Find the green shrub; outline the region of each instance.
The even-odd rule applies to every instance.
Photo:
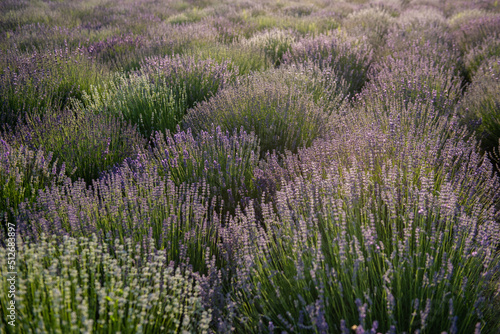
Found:
[[[158,169],[161,175],[167,176],[179,186],[184,183],[206,182],[212,196],[217,196],[218,202],[217,208],[223,200],[225,213],[230,211],[233,215],[238,204],[241,208],[246,207],[250,198],[260,198],[255,183],[255,173],[259,159],[259,147],[257,138],[252,134],[248,134],[244,131],[222,132],[220,127],[214,127],[207,132],[201,131],[195,139],[189,129],[185,132],[179,131],[173,135],[167,131],[165,136],[158,132],[152,141],[153,147],[151,161]]]
[[[259,139],[262,153],[275,150],[281,152],[288,150],[296,152],[299,147],[307,146],[311,144],[313,140],[326,132],[328,115],[315,104],[310,94],[301,89],[301,84],[287,86],[283,70],[276,70],[271,75],[263,74],[255,74],[238,85],[221,91],[207,102],[202,103],[189,110],[184,123],[186,127],[191,127],[194,132],[198,133],[203,130],[207,131],[214,125],[220,126],[223,131],[231,131],[241,128],[247,132],[253,132]]]
[[[493,58],[484,63],[478,70],[470,86],[467,90],[463,98],[459,107],[459,111],[464,118],[464,122],[469,125],[470,129],[475,131],[476,136],[481,142],[483,150],[491,151],[498,143],[500,136],[500,58]]]
[[[260,72],[272,67],[273,65],[270,59],[266,55],[264,50],[255,46],[249,45],[243,41],[238,43],[233,43],[229,45],[218,43],[197,48],[195,48],[190,52],[198,59],[212,59],[217,62],[229,61],[237,68],[240,75],[246,75],[252,72]]]
[[[47,152],[53,152],[54,157],[60,161],[65,163],[67,171],[72,171],[72,179],[82,178],[89,184],[103,172],[116,164],[120,164],[125,158],[133,156],[146,144],[146,140],[140,136],[135,127],[117,119],[116,117],[89,113],[82,111],[74,111],[70,110],[46,115],[41,119],[37,117],[29,118],[27,124],[18,126],[11,137],[11,142],[18,147],[24,145],[36,150],[43,150]]]
[[[72,98],[78,99],[94,85],[105,77],[105,72],[95,63],[87,59],[82,50],[69,51],[66,47],[65,49],[57,49],[52,52],[36,53],[28,55],[23,54],[16,49],[7,52],[0,57],[0,121],[13,125],[17,122],[18,118],[26,113],[33,115],[43,116],[47,111],[64,108]]]
[[[182,119],[185,113],[187,100],[184,86],[171,87],[164,77],[150,77],[138,74],[132,74],[128,77],[123,74],[117,74],[110,82],[91,87],[89,94],[84,93],[82,97],[83,107],[87,112],[94,112],[108,114],[136,125],[141,134],[147,138],[155,131],[173,130]]]
[[[283,55],[290,50],[291,46],[295,41],[295,36],[289,31],[285,31],[278,29],[275,29],[256,34],[249,39],[243,42],[260,49],[263,49],[266,55],[274,65],[276,67],[280,65],[282,60]]]
[[[17,212],[19,204],[26,201],[33,202],[39,191],[48,186],[64,183],[67,177],[65,176],[66,168],[64,163],[58,164],[52,153],[47,154],[40,150],[33,151],[26,146],[15,147],[0,139],[0,215],[8,214],[8,221],[12,221]]]
[[[55,238],[42,236],[39,243],[23,244],[21,238],[17,239],[16,269],[8,270],[7,259],[8,248],[0,247],[0,272],[3,277],[7,277],[9,271],[16,271],[16,285],[15,304],[17,316],[14,327],[6,323],[9,319],[4,316],[0,322],[0,328],[3,333],[30,333],[34,332],[51,333],[166,333],[207,333],[212,313],[201,305],[200,286],[187,270],[176,269],[167,263],[164,255],[149,244],[145,251],[141,251],[141,245],[134,245],[129,238],[124,243],[116,242],[114,247],[100,242],[95,236],[88,238],[79,238],[65,237],[61,242]],[[9,301],[8,294],[11,282],[4,278],[0,287],[0,303],[3,310],[7,310]]]
[[[176,96],[180,96],[185,95],[186,103],[185,108],[191,108],[197,103],[206,100],[217,93],[221,89],[230,84],[236,81],[238,74],[238,67],[234,66],[231,61],[223,60],[219,62],[212,59],[200,59],[190,56],[168,56],[166,57],[153,57],[147,58],[142,62],[140,73],[156,83],[161,82],[162,86],[167,86],[171,88]]]

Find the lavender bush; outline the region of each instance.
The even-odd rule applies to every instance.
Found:
[[[433,26],[415,27],[410,24],[410,27],[406,27],[403,23],[401,27],[396,26],[388,33],[387,40],[386,49],[384,53],[386,57],[390,56],[394,58],[405,59],[411,56],[426,59],[434,66],[442,66],[447,70],[451,70],[457,74],[462,71],[463,61],[461,52],[455,44],[451,36],[444,29]],[[378,62],[384,62],[383,58]]]
[[[437,111],[443,114],[448,114],[452,111],[459,99],[461,92],[460,88],[461,80],[455,68],[445,61],[441,63],[434,61],[433,55],[420,55],[419,46],[414,44],[409,49],[388,57],[381,63],[376,65],[370,77],[370,82],[360,95],[357,102],[362,104],[372,111],[376,107],[384,107],[385,102],[400,101],[407,103],[423,102],[432,104]]]
[[[238,68],[238,73],[241,75],[246,75],[252,72],[259,72],[264,71],[272,67],[273,64],[263,49],[257,47],[241,41],[237,43],[236,42],[228,45],[219,43],[202,47],[194,48],[191,52],[191,54],[199,59],[212,59],[219,63],[230,60],[233,65]]]
[[[259,48],[264,49],[266,55],[270,60],[276,67],[280,65],[284,54],[290,50],[291,46],[295,41],[295,36],[289,31],[285,31],[277,29],[273,29],[275,30],[266,31],[256,34],[246,41],[246,43]]]
[[[154,79],[163,81],[163,84],[174,90],[175,94],[181,95],[183,89],[185,89],[186,101],[186,108],[191,108],[197,103],[206,100],[217,93],[221,89],[229,85],[235,81],[238,75],[238,68],[229,61],[225,61],[217,62],[212,59],[207,59],[201,60],[194,57],[187,56],[183,57],[178,56],[176,57],[156,57],[146,58],[142,64],[140,73]]]
[[[29,333],[36,331],[47,333],[57,332],[74,333],[110,332],[133,333],[171,332],[208,333],[211,316],[210,310],[204,308],[201,302],[200,287],[188,270],[176,269],[166,261],[165,253],[150,244],[145,255],[141,251],[141,245],[137,245],[128,239],[123,242],[116,242],[114,246],[103,244],[94,236],[87,238],[65,237],[61,243],[53,237],[42,236],[38,244],[25,244],[18,238],[17,267],[17,276],[16,307],[18,314],[19,327],[13,328],[7,324],[4,316],[0,322],[0,327],[4,333]],[[3,280],[0,290],[2,309],[6,310],[8,305],[5,303],[10,284],[9,280]],[[0,248],[1,275],[6,275],[7,259],[6,248]]]
[[[291,29],[303,36],[310,36],[308,35],[316,36],[339,27],[338,21],[334,18],[324,15],[313,13],[310,15],[303,15],[299,17],[291,18],[291,15],[295,9],[290,12],[289,13],[285,7],[285,15],[273,15],[268,12],[260,13],[256,13],[250,17],[243,15],[243,18],[246,22],[246,24],[254,27],[254,31],[260,31],[269,30],[274,28],[285,29]],[[302,9],[298,9],[299,12]]]
[[[8,221],[13,222],[14,217],[17,213],[18,205],[23,202],[34,202],[39,190],[43,190],[48,186],[58,184],[62,184],[66,181],[65,168],[65,163],[59,163],[54,157],[52,153],[47,154],[40,150],[33,151],[26,146],[15,147],[10,145],[2,139],[0,139],[0,215],[8,215]],[[2,225],[2,229],[6,227]]]
[[[483,43],[472,49],[466,54],[465,59],[465,65],[467,73],[468,79],[471,80],[474,76],[482,64],[489,61],[491,59],[500,57],[500,38],[498,34],[495,34],[486,38]]]
[[[353,94],[362,88],[367,78],[367,73],[370,67],[372,58],[372,50],[362,41],[349,38],[340,33],[332,33],[329,35],[321,35],[313,39],[309,39],[305,38],[292,45],[291,51],[287,52],[283,57],[283,64],[300,63],[307,61],[311,61],[315,63],[322,69],[326,67],[331,67],[337,76],[344,79],[349,86],[349,93]]]
[[[320,107],[330,116],[344,112],[347,107],[347,99],[345,98],[348,94],[349,86],[343,79],[338,77],[335,72],[331,67],[327,66],[322,69],[313,62],[307,61],[299,64],[283,65],[279,70],[273,71],[269,71],[263,74],[264,77],[269,77],[271,81],[273,77],[279,75],[286,86],[295,86],[306,94],[310,94],[314,103]]]
[[[294,4],[296,5],[291,5],[284,8],[283,11],[285,14],[294,17],[302,17],[311,15],[317,8],[314,5],[310,4]]]
[[[92,86],[89,93],[83,93],[82,102],[76,100],[75,107],[87,113],[95,112],[109,115],[136,125],[139,131],[144,137],[149,138],[154,131],[162,131],[166,129],[174,129],[182,119],[186,108],[186,92],[184,86],[171,87],[164,78],[147,76],[135,73],[128,76],[119,73],[109,82]]]
[[[485,317],[492,297],[487,293],[488,283],[498,272],[498,262],[493,255],[498,244],[499,226],[492,215],[481,218],[474,212],[468,215],[456,201],[457,195],[450,182],[436,182],[432,174],[423,173],[412,180],[406,178],[408,170],[388,163],[374,181],[370,170],[362,170],[355,165],[329,173],[324,177],[316,176],[309,182],[299,179],[283,185],[283,190],[278,193],[278,212],[264,215],[267,232],[255,228],[254,240],[241,257],[241,300],[244,320],[238,328],[245,331],[260,327],[262,331],[313,332],[348,332],[352,325],[360,332],[415,332],[448,331],[454,333],[496,328],[495,317]]]
[[[472,83],[463,98],[460,108],[461,113],[464,117],[464,121],[471,129],[475,131],[477,138],[481,141],[483,149],[490,151],[497,146],[500,135],[500,101],[499,97],[500,89],[500,83],[499,79],[500,71],[500,58],[496,57],[484,63],[479,69]]]
[[[254,132],[259,139],[262,152],[274,150],[284,152],[285,150],[296,151],[299,147],[311,145],[313,139],[322,135],[326,130],[327,115],[313,102],[309,94],[294,85],[288,86],[282,75],[283,71],[277,71],[270,75],[253,75],[239,85],[221,91],[207,102],[202,103],[189,110],[185,118],[185,126],[190,127],[197,133],[203,130],[208,130],[214,125],[220,126],[223,131],[230,131],[241,128],[248,132]]]
[[[35,151],[41,150],[52,153],[54,157],[65,164],[66,169],[74,180],[82,178],[89,184],[103,172],[116,164],[120,164],[125,158],[135,155],[146,143],[134,127],[113,117],[108,117],[104,115],[68,110],[60,112],[46,114],[43,118],[37,117],[29,117],[26,124],[21,124],[8,136],[8,140],[16,147],[26,146]]]
[[[451,29],[454,30],[460,29],[461,26],[465,25],[469,22],[471,22],[477,19],[488,17],[495,15],[493,13],[480,8],[479,6],[475,6],[475,8],[470,8],[466,9],[462,8],[457,8],[457,10],[449,16],[448,20],[448,24]]]
[[[418,33],[422,33],[426,36],[426,30],[433,30],[439,34],[446,31],[447,25],[446,19],[442,11],[438,8],[431,6],[415,6],[403,11],[397,20],[397,24],[401,30],[403,30],[411,34],[413,31],[418,30]]]
[[[140,60],[141,62],[140,56],[143,56],[142,52],[137,52],[137,49],[141,50],[149,47],[141,36],[135,36],[129,33],[128,35],[114,36],[92,43],[87,49],[90,56],[102,63],[107,64],[113,69],[127,71],[139,68]]]
[[[248,28],[240,23],[223,16],[215,17],[210,21],[213,26],[217,32],[217,42],[228,45],[239,42],[241,38],[245,36],[246,31]]]
[[[390,26],[394,24],[394,18],[387,12],[381,9],[375,7],[373,8],[369,8],[357,11],[350,14],[342,21],[342,28],[345,28],[351,35],[361,37],[366,36],[372,48],[376,50],[384,45],[386,36],[389,30]]]
[[[146,59],[141,65],[141,70],[129,75],[119,74],[109,83],[92,87],[90,94],[84,94],[82,98],[84,109],[117,115],[124,120],[137,124],[140,131],[145,137],[151,136],[155,131],[174,130],[181,121],[187,109],[208,98],[236,79],[238,72],[237,68],[233,68],[229,62],[217,63],[209,59],[200,61],[193,57],[152,57]]]
[[[483,41],[491,35],[500,33],[500,15],[490,15],[488,16],[484,16],[470,20],[461,24],[459,28],[453,34],[458,45],[463,52],[465,52],[483,43]]]
[[[216,43],[218,35],[217,30],[208,20],[198,22],[189,24],[171,24],[166,22],[162,22],[157,24],[148,24],[145,29],[145,35],[147,39],[151,44],[150,48],[151,56],[161,56],[177,54],[186,54],[190,52],[194,49],[202,49],[210,46]]]
[[[244,131],[234,131],[231,135],[228,131],[224,132],[218,127],[205,131],[201,131],[195,139],[189,129],[185,132],[178,132],[173,135],[167,131],[165,135],[157,132],[152,141],[153,146],[151,162],[158,168],[160,174],[166,175],[178,185],[186,182],[191,183],[205,181],[212,195],[220,197],[219,204],[222,199],[225,211],[231,210],[233,214],[236,206],[246,207],[249,197],[258,197],[258,191],[256,187],[255,172],[257,168],[259,155],[259,147],[257,138],[252,134],[248,134]]]
[[[405,107],[395,103],[387,110],[377,109],[374,115],[361,111],[346,115],[347,119],[328,140],[318,140],[311,147],[289,156],[282,162],[268,162],[264,169],[279,174],[280,188],[276,195],[275,208],[263,205],[265,231],[252,223],[252,219],[242,216],[239,224],[250,230],[248,238],[251,245],[246,247],[240,259],[240,275],[235,283],[241,293],[243,316],[238,328],[243,331],[258,327],[265,332],[348,332],[352,325],[359,332],[430,332],[442,330],[459,333],[480,330],[493,333],[498,329],[495,319],[500,309],[488,307],[496,301],[494,283],[498,278],[499,263],[495,253],[499,245],[498,228],[499,181],[489,160],[478,153],[476,141],[467,138],[467,132],[458,127],[457,120],[441,117],[428,104],[426,113],[419,113],[423,105],[409,105]],[[473,286],[467,287],[472,278]]]
[[[70,98],[80,98],[83,93],[104,77],[103,70],[86,58],[82,50],[71,51],[67,48],[40,53],[36,52],[26,55],[15,49],[0,53],[1,57],[0,92],[0,118],[3,123],[15,124],[20,116],[27,112],[41,116],[48,110],[55,108],[62,108],[68,103]]]

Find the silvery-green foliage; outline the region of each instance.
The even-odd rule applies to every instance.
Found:
[[[275,66],[279,66],[282,61],[283,55],[290,50],[292,44],[295,42],[296,38],[291,30],[287,30],[289,31],[278,29],[272,29],[257,33],[247,40],[241,42],[263,49],[265,53],[270,59]]]
[[[148,162],[152,163],[158,170],[160,174],[167,176],[178,185],[205,181],[212,195],[217,197],[219,205],[223,204],[225,210],[233,212],[238,205],[245,208],[250,198],[260,198],[260,194],[255,173],[258,167],[260,149],[257,138],[251,133],[247,133],[243,130],[231,132],[227,131],[223,132],[220,127],[214,127],[208,131],[202,131],[195,137],[190,130],[177,132],[173,134],[168,131],[164,134],[157,132],[152,141],[151,157]]]
[[[490,151],[497,146],[500,135],[500,58],[496,57],[484,62],[478,70],[466,92],[459,106],[459,112],[464,118],[464,122],[468,125],[471,130],[475,131],[476,137],[481,141],[482,147],[486,150]]]
[[[146,141],[137,131],[137,127],[131,125],[113,115],[96,114],[83,111],[64,110],[47,113],[43,118],[37,117],[27,117],[26,124],[19,124],[9,135],[8,141],[17,147],[24,145],[33,150],[42,150],[46,152],[52,152],[54,158],[65,164],[68,174],[74,180],[82,178],[89,184],[103,172],[120,163],[126,158],[136,155],[139,150],[146,145]]]
[[[200,294],[200,286],[188,270],[173,267],[167,260],[163,251],[157,249],[151,244],[145,254],[141,252],[142,246],[129,239],[116,243],[112,246],[101,242],[96,236],[76,238],[72,237],[64,237],[62,241],[43,235],[37,244],[22,243],[21,237],[17,239],[16,309],[17,313],[15,330],[2,319],[0,326],[5,333],[53,333],[57,332],[72,333],[101,333],[105,332],[138,333],[150,333],[154,332],[169,333],[208,333],[211,316],[211,310],[203,307]],[[7,277],[7,249],[2,247],[0,251],[1,277]],[[1,308],[6,308],[9,281],[4,278],[0,291]]]
[[[349,86],[349,92],[352,96],[361,89],[365,83],[369,69],[371,65],[373,52],[371,48],[365,40],[350,38],[341,32],[336,31],[313,38],[306,37],[293,44],[290,51],[283,56],[283,64],[297,64],[305,62],[313,62],[322,69],[331,68],[338,77],[344,79]]]
[[[168,129],[174,129],[177,124],[181,121],[184,114],[186,102],[186,94],[184,89],[175,89],[160,78],[151,78],[147,76],[133,73],[129,76],[122,74],[117,74],[111,81],[92,86],[89,93],[84,93],[82,97],[83,107],[86,112],[106,113],[136,125],[145,138],[149,137],[154,131]]]
[[[373,6],[372,8],[368,8],[357,11],[350,14],[342,21],[342,28],[346,29],[350,35],[362,37],[366,36],[369,42],[374,49],[382,48],[385,43],[385,39],[390,27],[395,23],[395,19],[386,11]]]
[[[209,129],[214,125],[220,126],[223,131],[230,131],[241,128],[247,132],[253,132],[259,139],[262,153],[275,150],[281,152],[288,150],[296,152],[299,147],[309,146],[315,138],[319,137],[327,131],[328,116],[319,106],[315,104],[311,94],[304,90],[302,84],[287,84],[286,80],[287,76],[283,76],[281,71],[276,71],[269,75],[265,73],[252,75],[238,85],[222,90],[208,101],[200,104],[189,110],[184,122],[185,127],[189,127],[196,133]]]
[[[32,150],[25,146],[16,147],[11,145],[2,139],[0,139],[0,215],[11,217],[7,220],[11,222],[18,211],[18,205],[23,202],[33,202],[38,194],[38,191],[50,186],[64,183],[68,177],[65,175],[66,167],[65,163],[58,163],[58,160],[54,158],[52,153],[46,153],[42,150]],[[2,231],[5,226],[2,223]]]

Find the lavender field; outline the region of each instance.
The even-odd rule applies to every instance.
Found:
[[[491,0],[0,0],[0,333],[318,333],[367,334],[500,333],[500,2]]]

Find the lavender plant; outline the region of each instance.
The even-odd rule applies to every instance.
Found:
[[[7,324],[4,316],[0,322],[0,327],[3,333],[29,333],[36,331],[43,333],[63,332],[68,333],[101,333],[110,332],[133,333],[150,333],[154,332],[173,333],[180,331],[187,333],[208,333],[212,312],[202,306],[200,294],[200,286],[188,270],[175,269],[166,259],[165,253],[150,244],[145,255],[141,253],[141,246],[128,239],[123,242],[116,242],[114,246],[101,243],[95,235],[88,238],[78,238],[66,237],[60,242],[55,238],[43,235],[37,244],[24,243],[18,238],[17,258],[16,295],[17,326],[13,327]],[[0,302],[4,310],[8,308],[10,280],[4,279],[0,291]],[[0,251],[2,268],[0,272],[2,276],[7,275],[7,249],[2,247]]]
[[[472,83],[463,98],[462,102],[459,107],[460,113],[464,116],[464,121],[476,133],[476,137],[481,141],[483,149],[489,151],[496,147],[500,134],[500,99],[499,101],[500,85],[499,77],[500,71],[500,58],[496,57],[484,63],[479,69]]]
[[[153,146],[151,162],[157,167],[161,175],[167,175],[177,185],[187,182],[191,183],[205,181],[211,194],[218,197],[218,207],[223,201],[224,211],[231,211],[234,215],[234,209],[239,205],[244,208],[248,203],[249,197],[260,198],[256,183],[254,174],[258,164],[259,150],[258,139],[252,134],[248,134],[244,131],[222,132],[220,127],[213,128],[209,131],[201,131],[195,139],[189,129],[185,132],[179,131],[173,135],[167,131],[164,135],[158,132],[152,141]]]
[[[476,7],[477,8],[471,8],[463,10],[458,10],[454,13],[448,19],[448,24],[452,30],[460,29],[461,26],[465,25],[469,22],[471,22],[477,19],[488,17],[492,16],[492,13],[480,8]]]
[[[352,35],[361,37],[366,36],[372,48],[376,50],[384,46],[385,42],[385,39],[390,27],[394,24],[394,18],[387,12],[379,8],[374,7],[360,10],[350,14],[342,21],[342,28],[344,28]]]
[[[465,56],[465,65],[467,73],[467,78],[472,81],[472,79],[482,64],[489,61],[491,59],[500,57],[500,40],[499,35],[495,34],[487,37],[484,42],[476,47],[471,49]]]
[[[293,4],[295,5],[290,5],[284,8],[283,10],[284,14],[294,17],[302,17],[311,15],[317,8],[314,5],[310,4]]]
[[[477,46],[483,43],[489,36],[500,33],[500,15],[489,15],[474,19],[472,19],[461,25],[453,34],[458,45],[464,53]]]
[[[206,273],[205,257],[210,257],[219,254],[217,232],[220,220],[215,214],[207,185],[203,182],[196,184],[184,184],[177,187],[173,181],[160,175],[158,169],[145,164],[141,157],[125,161],[122,166],[108,173],[98,180],[94,180],[90,188],[81,180],[73,182],[67,182],[60,186],[47,189],[39,194],[33,204],[24,206],[20,209],[17,221],[18,230],[25,240],[38,243],[42,234],[49,235],[80,237],[88,237],[95,233],[101,241],[111,244],[117,239],[123,242],[129,237],[134,243],[149,239],[154,240],[156,249],[164,249],[168,262],[173,261],[178,266],[191,266],[195,272]],[[217,261],[225,261],[222,257]]]
[[[397,21],[397,25],[403,30],[411,34],[412,32],[416,30],[420,33],[425,33],[426,30],[434,30],[437,32],[445,32],[447,27],[446,19],[441,10],[433,6],[427,6],[414,6],[402,12]]]
[[[327,116],[313,101],[310,95],[300,89],[300,86],[286,85],[286,78],[281,75],[284,71],[277,71],[270,75],[253,75],[239,85],[222,90],[207,102],[202,103],[189,110],[184,123],[186,127],[190,127],[195,133],[210,129],[214,125],[220,126],[223,131],[231,131],[242,128],[247,132],[254,132],[259,139],[262,153],[274,150],[281,152],[288,150],[296,152],[299,147],[310,145],[314,139],[324,134],[326,130]]]
[[[87,49],[90,56],[102,63],[107,64],[114,70],[129,71],[134,69],[138,69],[141,61],[140,56],[143,56],[142,52],[136,50],[146,49],[149,46],[142,36],[135,36],[130,34],[122,36],[115,36],[109,37],[104,40],[100,40],[90,45]]]
[[[311,61],[315,63],[322,69],[326,67],[332,68],[337,76],[345,80],[349,85],[349,93],[353,94],[362,88],[367,78],[367,74],[371,64],[373,51],[367,44],[361,41],[347,37],[341,33],[332,33],[329,35],[321,35],[313,39],[309,39],[305,38],[292,45],[291,51],[286,53],[283,57],[283,64],[300,63],[307,61]]]
[[[86,58],[82,49],[71,51],[67,48],[57,49],[52,52],[34,53],[25,56],[16,49],[0,53],[0,97],[0,117],[3,123],[15,124],[20,116],[26,113],[42,116],[49,110],[62,108],[68,103],[70,98],[80,98],[81,94],[104,77],[104,71]]]
[[[169,129],[173,130],[182,119],[186,108],[186,92],[184,86],[171,87],[165,79],[160,77],[151,77],[135,73],[128,77],[123,74],[117,74],[110,82],[93,86],[88,94],[84,93],[82,97],[82,103],[76,103],[77,109],[81,109],[88,113],[93,112],[107,114],[136,125],[139,131],[144,137],[149,138],[154,131]]]
[[[347,108],[346,97],[348,94],[349,85],[343,79],[338,77],[333,69],[328,66],[321,69],[313,62],[307,61],[299,64],[283,65],[280,69],[273,71],[268,71],[262,74],[263,77],[267,77],[273,80],[273,77],[279,75],[286,86],[295,86],[307,94],[310,94],[314,103],[320,107],[330,116],[344,112]]]
[[[403,101],[403,103],[413,103],[418,102],[426,104],[431,103],[436,111],[442,114],[450,114],[454,108],[461,94],[461,80],[458,73],[452,65],[445,61],[441,63],[434,61],[433,54],[420,55],[418,43],[407,50],[388,57],[380,64],[374,65],[374,70],[370,76],[370,82],[359,96],[357,103],[361,103],[371,110],[375,106],[384,108],[385,104],[394,101]]]
[[[215,17],[210,21],[217,32],[217,42],[228,45],[239,42],[242,37],[244,36],[246,27],[239,22],[235,22],[223,16]]]
[[[202,49],[216,43],[217,37],[217,30],[207,19],[196,23],[186,24],[171,24],[166,22],[162,22],[157,24],[148,24],[145,29],[146,40],[151,44],[151,56],[160,56],[178,54],[186,54],[190,52],[194,49]]]
[[[246,24],[251,26],[258,31],[270,30],[274,28],[285,29],[285,30],[290,29],[303,36],[315,36],[332,30],[338,28],[339,24],[338,21],[328,15],[322,15],[320,13],[293,18],[289,16],[281,15],[272,15],[270,11],[262,13],[258,13],[249,17],[244,14],[243,18]]]
[[[66,165],[66,169],[74,180],[82,178],[89,184],[103,172],[116,164],[120,164],[125,158],[133,156],[147,143],[140,135],[135,127],[119,120],[115,117],[109,117],[105,115],[88,113],[79,111],[66,110],[59,113],[46,114],[44,118],[34,117],[29,117],[26,124],[20,124],[10,135],[9,141],[16,147],[26,146],[35,151],[41,150],[52,153],[54,157]]]
[[[65,163],[58,164],[57,158],[55,160],[52,153],[47,154],[40,150],[32,151],[27,146],[15,147],[10,145],[2,139],[0,139],[0,213],[2,216],[7,215],[8,221],[13,222],[18,210],[18,205],[23,202],[33,202],[38,194],[38,191],[52,185],[62,184],[66,181],[65,168]],[[2,230],[6,227],[2,225]]]
[[[396,26],[388,33],[386,49],[384,53],[386,57],[405,59],[411,57],[416,57],[426,59],[435,66],[442,66],[447,70],[452,70],[457,74],[462,70],[462,53],[455,44],[451,36],[442,28],[424,25],[423,27],[415,26],[411,22],[401,23],[401,27]],[[379,63],[384,61],[383,57]]]
[[[477,328],[487,330],[495,327],[495,316],[485,317],[491,297],[483,291],[498,270],[498,262],[493,255],[498,244],[499,226],[491,214],[479,218],[474,211],[468,215],[457,202],[457,196],[450,182],[436,182],[432,173],[422,173],[411,181],[405,177],[411,170],[395,166],[389,161],[375,180],[371,171],[360,169],[356,164],[329,173],[324,177],[317,175],[309,182],[299,178],[283,185],[283,190],[278,193],[278,209],[275,215],[270,210],[265,216],[266,232],[255,227],[249,245],[242,254],[239,287],[242,314],[239,329],[244,331],[259,327],[265,332],[339,332],[348,333],[351,326],[359,331],[402,332],[432,332],[445,330],[456,333],[473,331]]]
[[[285,31],[277,29],[273,29],[275,30],[266,31],[256,34],[245,42],[256,47],[264,49],[266,55],[274,65],[276,68],[280,65],[282,61],[283,55],[290,50],[291,46],[295,41],[295,36],[289,31]]]
[[[190,53],[198,59],[212,59],[219,63],[229,61],[237,68],[240,75],[247,75],[253,72],[262,72],[272,67],[273,65],[263,49],[248,44],[243,41],[227,45],[218,43],[202,47],[194,48]]]
[[[198,61],[193,57],[154,57],[148,58],[141,64],[141,70],[130,75],[119,74],[109,84],[93,87],[90,94],[83,94],[83,104],[87,110],[99,111],[118,115],[123,119],[138,125],[140,132],[147,137],[151,136],[155,131],[174,130],[182,119],[187,109],[215,94],[220,89],[235,80],[238,72],[229,62],[217,63],[211,60]]]
[[[238,68],[229,61],[225,61],[217,62],[212,59],[207,59],[201,60],[191,56],[177,56],[173,57],[156,57],[146,58],[142,64],[140,73],[157,81],[161,81],[163,85],[171,88],[176,95],[186,94],[186,102],[185,108],[191,108],[197,103],[206,100],[217,93],[221,89],[229,85],[235,81],[238,75]],[[174,130],[172,127],[168,129]]]

